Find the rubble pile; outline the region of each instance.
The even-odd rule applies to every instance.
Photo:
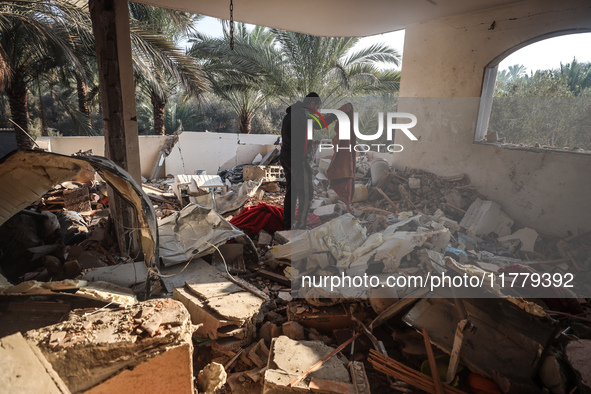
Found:
[[[591,233],[557,236],[517,225],[501,206],[479,194],[466,176],[442,177],[416,169],[395,170],[387,161],[360,156],[357,160],[353,197],[346,199],[333,190],[326,175],[331,160],[319,159],[314,167],[314,196],[306,229],[283,229],[281,220],[285,187],[275,150],[253,162],[216,175],[195,174],[153,179],[141,186],[158,218],[157,266],[121,255],[112,231],[108,197],[100,179],[61,183],[0,227],[1,243],[0,311],[8,321],[19,321],[14,311],[44,307],[53,312],[50,318],[6,333],[23,332],[24,337],[8,336],[0,340],[29,347],[57,387],[55,392],[132,392],[140,383],[145,392],[172,392],[160,382],[175,382],[174,392],[249,393],[308,392],[332,393],[413,392],[570,393],[591,391],[588,370],[591,315],[587,296],[591,291]],[[451,283],[478,284],[445,286],[445,277]],[[156,298],[138,303],[147,295]]]

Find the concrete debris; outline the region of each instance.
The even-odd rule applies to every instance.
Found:
[[[256,165],[260,164],[263,159],[263,157],[259,152],[255,157],[252,162],[252,164]]]
[[[357,158],[353,202],[347,207],[334,190],[327,188],[326,171],[331,161],[322,157],[313,167],[314,193],[308,230],[277,231],[277,225],[247,234],[228,223],[242,208],[264,202],[275,207],[283,206],[285,187],[277,149],[257,155],[252,165],[240,165],[216,175],[197,173],[153,180],[138,191],[135,184],[122,189],[142,214],[138,219],[142,235],[141,247],[146,263],[120,255],[109,217],[107,189],[99,177],[107,170],[85,175],[84,183],[66,182],[52,188],[45,174],[38,174],[21,190],[33,205],[9,203],[12,214],[0,217],[6,223],[0,230],[0,265],[6,277],[0,276],[0,330],[13,323],[21,311],[44,311],[37,326],[61,322],[26,332],[26,338],[42,365],[29,367],[41,380],[49,376],[47,392],[132,392],[141,386],[143,392],[194,392],[193,369],[200,370],[196,383],[200,392],[265,393],[290,392],[351,393],[410,391],[405,382],[387,380],[393,368],[429,392],[434,383],[418,371],[429,355],[420,331],[426,329],[435,347],[433,357],[453,375],[458,371],[459,387],[444,386],[447,392],[467,391],[480,383],[508,393],[549,391],[555,393],[591,390],[588,376],[589,304],[582,296],[591,290],[586,272],[591,266],[591,233],[582,233],[564,238],[525,227],[515,231],[512,220],[496,203],[481,196],[465,175],[442,177],[417,169],[396,170],[385,160],[362,155]],[[562,276],[574,272],[573,287],[553,286],[533,295],[529,293],[536,283],[520,281],[519,286],[508,286],[508,278],[546,274]],[[443,277],[487,284],[469,290],[429,284]],[[20,367],[4,366],[8,387],[19,387]],[[334,278],[375,278],[371,285],[332,284]],[[371,347],[373,360],[387,360],[391,367],[375,370],[363,367]],[[51,191],[28,191],[38,180]],[[298,381],[304,372],[320,361],[321,368]],[[156,223],[150,206],[158,216],[159,245],[155,245]],[[137,297],[171,296],[139,303]],[[339,355],[321,361],[335,351]],[[118,182],[111,174],[111,187]]]
[[[421,185],[420,180],[419,178],[415,178],[411,177],[408,182],[409,182],[409,188],[412,189],[420,189]]]
[[[202,338],[208,338],[213,339],[226,338],[217,342],[221,346],[227,346],[233,349],[238,348],[243,344],[248,342],[256,336],[255,327],[259,313],[265,301],[256,295],[242,288],[226,278],[221,272],[201,259],[195,263],[199,274],[183,287],[174,289],[173,297],[183,303],[189,312],[193,323],[200,326],[196,333]]]
[[[318,341],[295,341],[283,336],[274,339],[271,346],[268,366],[265,372],[263,393],[292,392],[298,392],[304,390],[311,390],[309,379],[320,379],[331,382],[339,388],[341,383],[350,384],[351,380],[347,367],[347,362],[339,356],[333,357],[324,363],[320,369],[310,374],[307,380],[301,381],[292,388],[290,382],[334,350]],[[330,393],[337,392],[330,388],[331,384],[323,384],[323,388],[328,389]]]
[[[580,377],[581,384],[583,385],[585,390],[591,390],[591,370],[589,366],[591,354],[591,339],[583,339],[570,342],[566,347],[565,351],[567,360]]]
[[[197,386],[200,392],[208,394],[214,394],[217,390],[222,388],[226,382],[227,377],[227,373],[224,369],[223,365],[214,362],[207,365],[204,369],[199,372],[197,379]]]
[[[517,240],[521,241],[521,245],[520,249],[521,251],[534,252],[534,247],[535,243],[538,238],[538,234],[535,230],[528,228],[523,228],[510,235],[498,238],[500,242],[517,239]]]
[[[18,333],[0,339],[0,381],[2,385],[2,391],[9,393],[25,393],[38,392],[41,388],[44,393],[53,394],[66,394],[70,392],[61,379],[55,372],[52,367],[39,352],[35,346],[26,341],[20,333]]]
[[[260,166],[248,165],[243,167],[243,181],[256,181],[260,180],[263,182],[270,182],[285,181],[285,175],[283,171],[283,167],[279,166]]]
[[[114,379],[143,386],[145,382],[156,380],[148,378],[152,374],[167,379],[168,384],[181,377],[174,387],[182,388],[179,392],[189,393],[192,385],[192,366],[190,362],[192,350],[191,337],[195,328],[191,325],[189,314],[182,304],[170,299],[149,300],[118,311],[101,310],[81,315],[72,315],[70,320],[50,326],[26,332],[25,337],[39,348],[44,356],[67,386],[70,391],[77,392],[85,391],[95,387],[96,392],[105,392],[110,387],[119,387],[121,382],[109,382]],[[162,387],[162,383],[155,382],[156,387]],[[163,356],[159,360],[156,356]]]
[[[263,230],[259,233],[257,244],[260,246],[266,246],[271,245],[271,244],[273,240],[273,236],[267,232]]]
[[[503,237],[511,234],[511,228],[513,224],[513,220],[501,210],[501,206],[491,201],[484,201],[478,198],[470,207],[460,223],[460,226],[477,235],[484,236],[494,232],[499,237]]]
[[[32,295],[55,294],[61,292],[64,294],[73,294],[84,298],[122,305],[131,305],[137,303],[137,297],[130,289],[106,282],[89,282],[85,280],[66,280],[58,282],[49,282],[27,281],[15,286],[11,285],[5,285],[0,288],[0,295]]]
[[[304,327],[298,323],[294,321],[288,321],[283,324],[282,329],[283,334],[289,338],[297,341],[306,339],[305,333],[304,331]]]

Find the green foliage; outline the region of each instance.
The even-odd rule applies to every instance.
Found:
[[[523,71],[523,66],[513,65],[508,72],[502,72],[497,80],[489,125],[489,132],[495,132],[508,143],[515,144],[534,145],[538,144],[551,147],[567,147],[591,150],[591,136],[589,128],[591,117],[591,63],[579,63],[574,59],[572,63],[561,65],[561,69],[538,71],[528,77]]]
[[[213,38],[195,34],[192,40],[191,55],[202,60],[203,67],[208,72],[215,94],[230,104],[239,120],[240,132],[249,132],[249,119],[256,115],[260,116],[263,106],[270,102],[287,106],[304,97],[308,92],[315,91],[322,97],[324,108],[337,107],[346,102],[343,98],[378,92],[395,92],[399,86],[399,71],[381,70],[378,66],[379,61],[391,65],[399,65],[400,57],[397,51],[384,44],[378,44],[356,51],[353,47],[359,42],[359,38],[320,37],[259,27],[249,32],[244,24],[236,24],[234,51],[229,48],[227,29],[223,38]]]

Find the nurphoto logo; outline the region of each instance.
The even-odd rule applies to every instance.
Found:
[[[351,140],[351,133],[350,120],[346,113],[342,111],[334,109],[321,109],[320,112],[309,109],[308,115],[312,118],[307,120],[307,139],[312,141],[313,137],[314,121],[322,128],[328,129],[327,123],[321,114],[331,113],[337,116],[339,124],[338,140]],[[386,137],[388,142],[393,142],[393,130],[400,130],[412,141],[419,140],[408,130],[417,125],[417,120],[416,116],[410,113],[398,112],[388,112],[386,115]],[[403,146],[399,144],[389,143],[390,144],[378,143],[357,143],[347,147],[337,146],[336,150],[344,150],[360,152],[367,152],[371,151],[395,153],[403,151]],[[362,134],[359,129],[358,113],[354,111],[353,120],[353,131],[357,140],[370,141],[375,141],[381,138],[384,132],[384,112],[378,112],[378,131],[374,134]],[[319,150],[330,150],[335,149],[334,144],[320,144]],[[397,123],[398,121],[407,119],[411,122],[403,123]]]

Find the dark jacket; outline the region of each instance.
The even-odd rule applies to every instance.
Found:
[[[286,109],[286,114],[283,120],[281,129],[282,143],[280,157],[286,160],[298,159],[305,160],[308,146],[306,133],[307,121],[306,108],[300,100]],[[330,114],[324,117],[328,125],[337,119],[334,114]],[[318,123],[313,122],[313,128],[319,129]]]
[[[280,157],[288,160],[299,158],[304,159],[306,152],[305,153],[306,141],[306,121],[305,108],[302,102],[300,100],[286,109],[286,114],[283,120],[281,129],[282,143]]]

